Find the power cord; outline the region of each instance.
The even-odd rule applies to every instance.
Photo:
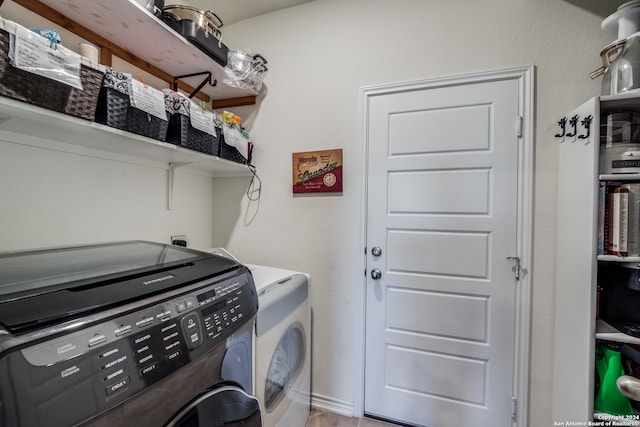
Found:
[[[259,200],[261,195],[261,181],[256,171],[256,167],[252,165],[248,165],[249,168],[252,174],[252,177],[246,192],[247,197],[250,201],[254,201],[254,202]]]

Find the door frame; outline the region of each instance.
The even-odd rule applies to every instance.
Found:
[[[361,166],[363,173],[361,184],[361,223],[359,240],[362,248],[366,248],[368,154],[369,150],[368,133],[369,102],[372,97],[425,89],[504,80],[517,80],[519,84],[519,112],[521,123],[514,123],[514,129],[520,128],[518,155],[518,185],[516,248],[517,252],[514,256],[520,257],[522,270],[519,282],[516,286],[515,341],[514,355],[515,369],[512,389],[516,402],[514,426],[526,426],[528,422],[529,398],[530,342],[531,318],[531,296],[533,204],[534,114],[534,90],[535,66],[517,68],[406,82],[362,87],[360,91],[360,111],[361,123],[360,146]],[[356,296],[358,302],[356,348],[360,349],[356,356],[356,386],[354,392],[354,416],[364,416],[365,380],[365,355],[366,295],[367,279],[366,274],[366,253],[360,258],[359,271],[365,272],[361,277]]]

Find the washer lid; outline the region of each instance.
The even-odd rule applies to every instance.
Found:
[[[0,323],[12,331],[35,326],[122,303],[133,301],[199,280],[205,277],[212,277],[240,266],[235,261],[211,254],[176,246],[140,241],[123,242],[0,254]]]

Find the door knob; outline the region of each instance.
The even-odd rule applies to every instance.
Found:
[[[371,249],[371,254],[376,257],[377,257],[381,256],[382,252],[382,250],[381,248],[376,246]]]
[[[377,280],[381,278],[382,274],[380,270],[377,268],[373,268],[375,269],[372,269],[370,274],[372,279]]]

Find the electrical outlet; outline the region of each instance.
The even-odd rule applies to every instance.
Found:
[[[171,244],[179,246],[183,246],[186,247],[187,245],[186,235],[175,235],[171,236]]]

